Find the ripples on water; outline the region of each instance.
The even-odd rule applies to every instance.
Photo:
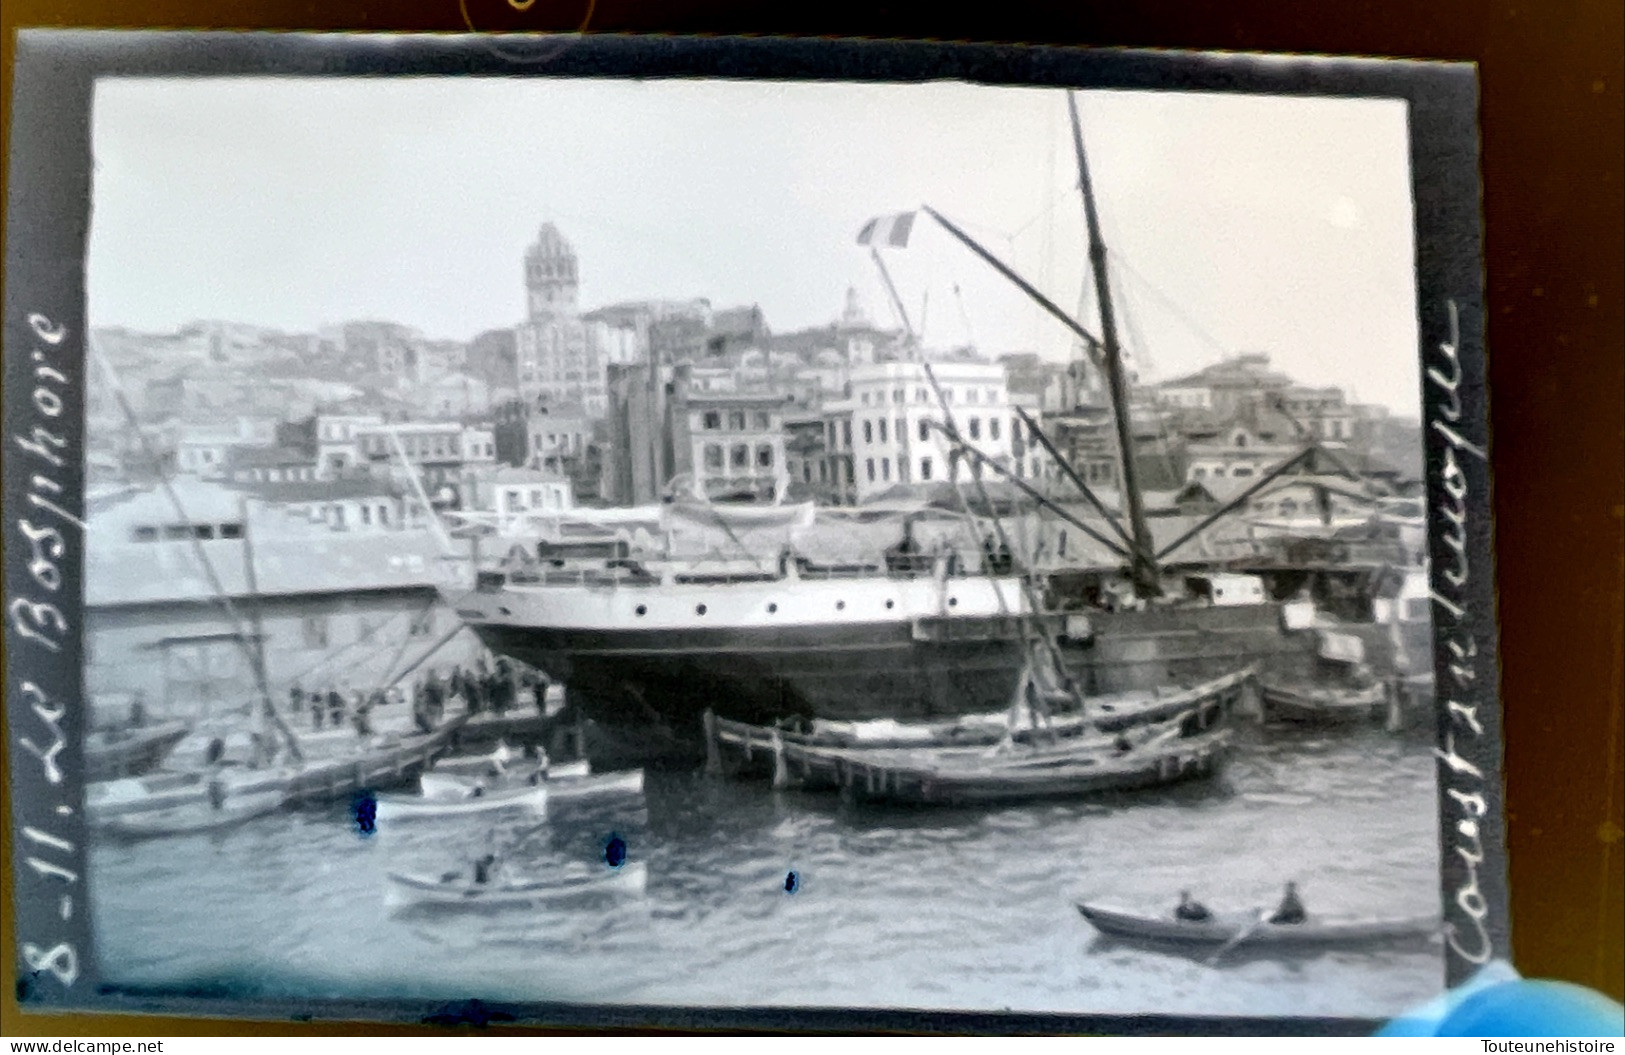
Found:
[[[1442,947],[1371,949],[1276,958],[1237,951],[1217,970],[1195,958],[1119,945],[1101,939],[1073,908],[1078,898],[1165,912],[1185,887],[1218,912],[1272,906],[1286,878],[1298,879],[1311,912],[1412,916],[1438,911],[1439,863],[1434,765],[1427,749],[1372,732],[1326,736],[1250,730],[1222,778],[1120,800],[963,810],[852,807],[837,798],[682,774],[649,773],[647,798],[549,804],[549,819],[518,848],[509,865],[533,874],[601,868],[605,839],[617,832],[649,870],[648,895],[473,914],[392,914],[382,905],[386,871],[440,874],[485,852],[493,822],[465,818],[403,822],[363,838],[342,809],[264,817],[226,835],[93,847],[91,880],[102,970],[108,983],[145,987],[200,986],[248,998],[426,997],[719,1006],[804,1005],[1112,1013],[1390,1016],[1437,993],[1442,983]],[[499,823],[498,842],[536,825],[521,818]],[[800,886],[786,893],[784,876],[793,869]]]

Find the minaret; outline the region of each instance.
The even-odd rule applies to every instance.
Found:
[[[553,316],[576,314],[578,307],[579,274],[577,257],[574,250],[552,223],[543,223],[536,240],[528,249],[525,256],[525,279],[527,290],[528,317],[533,322]]]
[[[846,293],[844,306],[840,321],[840,328],[844,330],[863,329],[869,328],[870,322],[864,310],[855,287],[849,286]]]

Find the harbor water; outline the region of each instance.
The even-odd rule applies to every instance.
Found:
[[[1233,759],[1219,778],[1117,799],[972,810],[859,806],[828,796],[690,773],[649,773],[644,797],[550,803],[547,819],[462,817],[405,821],[363,835],[346,808],[286,813],[250,821],[231,833],[92,847],[92,896],[102,973],[108,985],[295,1001],[387,997],[707,1006],[826,1006],[1085,1013],[1390,1016],[1435,995],[1443,986],[1442,944],[1266,955],[1241,945],[1212,968],[1203,956],[1117,945],[1099,937],[1074,908],[1079,899],[1166,914],[1185,888],[1217,913],[1273,907],[1286,880],[1297,880],[1310,913],[1405,917],[1439,911],[1439,859],[1434,764],[1427,745],[1388,737],[1376,729],[1327,733],[1245,727]],[[472,913],[405,914],[384,905],[388,872],[440,875],[519,838],[501,867],[533,877],[605,870],[604,848],[616,835],[648,871],[647,894]]]

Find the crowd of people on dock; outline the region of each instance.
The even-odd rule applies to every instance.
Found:
[[[449,701],[460,698],[469,715],[507,713],[520,705],[520,696],[528,690],[534,693],[536,707],[542,708],[547,681],[539,672],[518,666],[505,657],[498,657],[493,665],[482,656],[471,670],[457,665],[443,678],[438,668],[430,668],[408,686],[397,684],[365,691],[343,685],[308,691],[296,682],[289,690],[288,714],[296,716],[308,714],[311,730],[341,729],[348,723],[360,737],[372,734],[372,712],[380,707],[410,703],[413,722],[420,731],[429,732],[442,723]]]

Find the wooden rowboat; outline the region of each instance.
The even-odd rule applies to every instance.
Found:
[[[1125,747],[1111,742],[1088,741],[1044,747],[1019,747],[1008,752],[925,749],[880,751],[784,747],[781,752],[785,782],[799,781],[814,787],[834,787],[856,799],[935,805],[967,805],[1081,797],[1169,785],[1215,775],[1227,754],[1233,733],[1226,727],[1185,736],[1176,722],[1140,744]]]
[[[496,881],[480,884],[472,882],[466,874],[458,873],[440,879],[389,872],[384,901],[393,907],[411,907],[445,909],[482,909],[525,906],[586,896],[641,894],[646,890],[647,868],[643,862],[633,862],[595,872],[561,878]]]
[[[86,736],[84,745],[85,781],[105,781],[145,774],[157,768],[163,760],[190,731],[190,726],[183,722],[175,721],[152,726],[129,729],[93,731]]]
[[[1136,740],[1179,723],[1187,736],[1226,725],[1255,669],[1250,667],[1204,683],[1173,691],[1126,694],[1092,699],[1087,714],[1057,716],[1047,729],[1011,728],[1009,712],[970,716],[949,722],[909,723],[890,721],[849,723],[815,722],[809,730],[753,725],[708,715],[707,724],[713,770],[782,775],[783,759],[791,760],[794,778],[808,787],[846,782],[834,762],[860,755],[878,765],[904,757],[899,752],[930,752],[931,759],[978,758],[1003,741],[1039,751],[1056,747],[1064,753],[1096,754],[1110,751],[1120,733]]]
[[[1056,715],[1048,726],[1038,730],[1028,723],[1012,729],[1010,711],[966,715],[951,720],[928,722],[902,722],[888,719],[852,722],[813,720],[805,731],[785,730],[786,734],[819,746],[866,748],[891,748],[993,745],[1011,734],[1017,742],[1043,738],[1053,732],[1061,736],[1119,731],[1145,725],[1155,725],[1194,710],[1228,709],[1236,703],[1247,681],[1255,675],[1255,668],[1249,667],[1193,685],[1103,695],[1086,700],[1086,713]],[[741,723],[721,721],[722,727],[736,726]]]
[[[226,795],[218,807],[210,801],[193,802],[139,813],[107,818],[98,828],[104,834],[127,840],[138,840],[221,831],[234,828],[247,821],[280,810],[286,798],[279,790]]]
[[[1295,946],[1343,946],[1426,938],[1440,932],[1441,921],[1437,916],[1341,918],[1311,916],[1299,924],[1260,923],[1258,913],[1219,914],[1207,921],[1186,921],[1167,916],[1155,916],[1094,904],[1078,903],[1079,912],[1102,934],[1113,938],[1151,943],[1222,947],[1231,942],[1250,945]]]
[[[92,824],[98,824],[110,818],[205,801],[207,780],[204,772],[171,772],[159,771],[140,777],[130,777],[91,783],[86,786],[85,809]]]
[[[551,770],[545,784],[551,795],[558,799],[572,799],[603,795],[620,794],[633,795],[642,794],[644,786],[644,773],[642,769],[636,769],[600,774],[558,777],[555,770]]]
[[[1301,723],[1346,724],[1374,721],[1382,717],[1386,708],[1385,688],[1379,683],[1362,687],[1331,686],[1261,682],[1259,686],[1260,697],[1266,719]]]
[[[405,820],[466,815],[513,809],[526,809],[539,813],[545,812],[548,793],[546,785],[522,785],[516,788],[487,791],[477,786],[471,787],[461,796],[446,795],[437,797],[389,795],[377,797],[375,818],[381,823]]]
[[[553,799],[566,799],[608,794],[640,794],[643,789],[643,770],[633,770],[603,774],[590,774],[587,762],[581,762],[549,767],[545,774],[534,768],[520,772],[510,771],[498,777],[477,775],[426,773],[419,779],[424,798],[464,798],[477,786],[487,790],[540,785],[546,787]]]

